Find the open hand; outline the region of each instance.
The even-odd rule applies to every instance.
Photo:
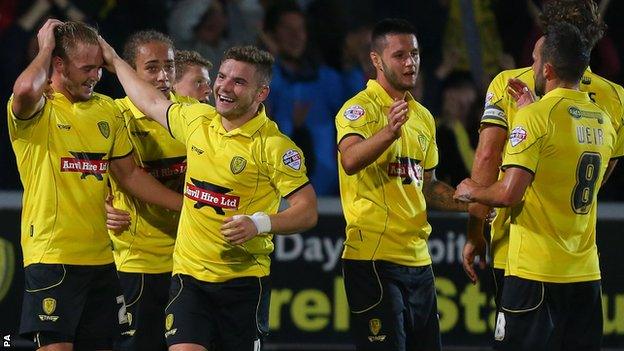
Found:
[[[532,103],[536,101],[537,99],[536,95],[533,92],[524,82],[516,78],[508,79],[507,91],[516,102],[517,109],[519,109]]]
[[[64,23],[56,19],[50,18],[43,25],[38,32],[37,37],[39,48],[40,51],[45,49],[50,50],[54,49],[56,44],[55,42],[54,29]]]
[[[114,61],[119,58],[119,57],[115,50],[100,36],[98,36],[98,41],[101,48],[104,61],[104,67],[112,73],[115,73]]]

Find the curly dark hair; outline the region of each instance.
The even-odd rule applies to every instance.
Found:
[[[145,30],[133,33],[128,37],[124,45],[122,57],[132,67],[136,70],[136,59],[139,48],[143,45],[154,42],[158,42],[163,43],[173,49],[174,47],[172,40],[166,34],[152,30]]]
[[[598,5],[592,0],[549,0],[545,2],[540,19],[542,26],[545,29],[557,23],[568,23],[578,28],[585,40],[588,47],[591,48],[601,39],[605,32],[607,27],[601,18],[598,9]]]

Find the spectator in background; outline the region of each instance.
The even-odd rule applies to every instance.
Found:
[[[212,63],[204,58],[197,51],[190,51],[182,50],[175,53],[175,63],[176,77],[174,85],[174,91],[180,95],[192,97],[203,103],[209,103],[212,93],[210,76],[209,71],[212,67]]]
[[[365,88],[367,80],[375,78],[375,69],[370,60],[370,47],[372,30],[369,25],[362,25],[349,31],[345,38],[343,47],[342,72],[346,95],[351,96],[356,94],[360,91]]]
[[[167,21],[169,32],[177,48],[197,51],[211,62],[220,62],[224,52],[232,46],[253,42],[257,36],[257,29],[252,20],[248,18],[247,12],[243,11],[238,1],[200,0],[182,0],[175,4]],[[211,76],[216,76],[216,66],[210,72]]]
[[[273,70],[273,79],[270,87],[271,91],[266,103],[269,113],[277,123],[281,131],[292,138],[295,143],[302,149],[308,162],[307,166],[311,181],[318,195],[337,195],[338,189],[336,151],[334,143],[335,136],[334,117],[344,99],[342,81],[338,72],[322,64],[315,62],[305,53],[308,39],[304,14],[300,7],[293,1],[280,1],[268,8],[265,18],[265,29],[276,45],[277,58]]]
[[[448,5],[448,19],[444,39],[444,46],[443,51],[456,50],[459,55],[458,60],[458,69],[471,71],[478,88],[485,90],[490,80],[501,70],[514,68],[515,64],[512,57],[503,51],[502,45],[496,24],[495,16],[490,6],[490,0],[449,0]]]
[[[477,104],[479,93],[470,72],[462,71],[455,71],[450,74],[443,83],[441,97],[442,102],[441,113],[437,118],[436,136],[441,157],[438,165],[436,174],[439,179],[451,185],[455,186],[462,180],[470,175],[477,137],[478,121],[476,114],[478,108]]]

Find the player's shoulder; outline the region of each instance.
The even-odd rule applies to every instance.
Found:
[[[194,103],[198,103],[200,102],[196,99],[192,97],[178,94],[179,93],[172,92],[173,98],[173,102],[184,103],[192,104]]]
[[[492,81],[491,85],[493,84],[506,85],[509,79],[515,78],[526,82],[533,79],[533,72],[531,67],[525,67],[521,68],[506,70],[500,72],[496,75]]]
[[[587,87],[589,89],[581,89],[584,90],[600,90],[601,93],[609,95],[613,98],[618,99],[620,102],[624,102],[624,88],[620,85],[605,78],[589,70],[587,70],[583,75],[581,79],[581,88]]]
[[[354,122],[360,120],[367,120],[377,115],[381,110],[381,104],[378,96],[368,89],[366,89],[361,91],[354,96],[347,100],[337,114],[337,119],[346,119],[347,121]]]

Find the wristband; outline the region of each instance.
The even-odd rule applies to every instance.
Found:
[[[269,215],[263,212],[257,212],[252,215],[234,215],[232,219],[236,220],[242,217],[247,217],[251,219],[255,226],[257,230],[258,234],[271,232],[271,223]]]
[[[263,212],[257,212],[250,216],[249,215],[250,218],[254,223],[258,232],[258,234],[271,232],[271,226],[272,228],[271,221],[269,215]]]

